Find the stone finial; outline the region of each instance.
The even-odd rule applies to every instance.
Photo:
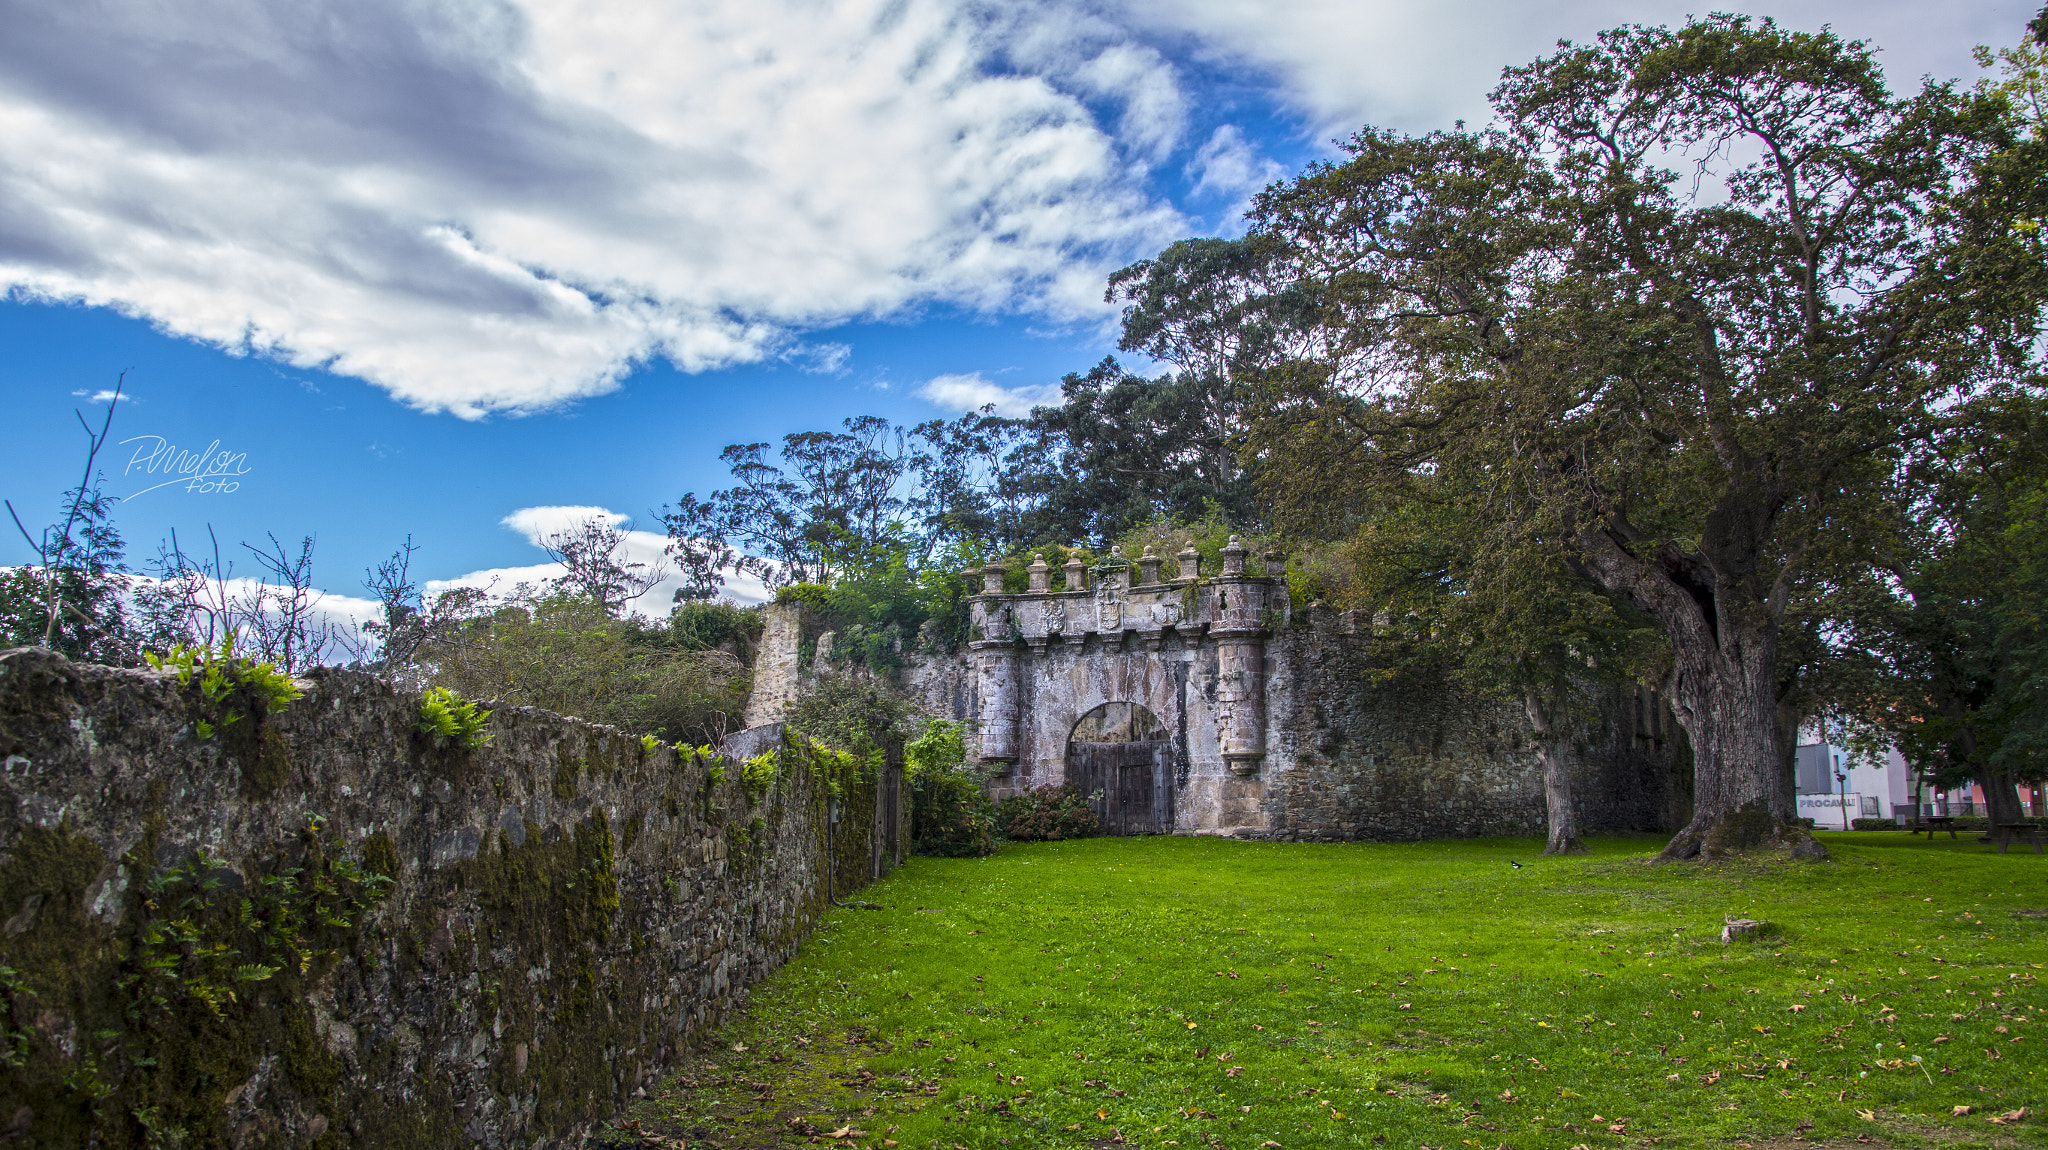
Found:
[[[965,569],[961,573],[962,578],[966,581],[970,596],[981,592],[983,575],[982,568],[974,565]]]
[[[1236,535],[1232,535],[1223,551],[1223,575],[1228,576],[1240,576],[1244,574],[1246,557],[1249,553]]]
[[[1066,588],[1070,591],[1086,590],[1086,566],[1077,554],[1070,553],[1070,557],[1063,569],[1066,577]]]
[[[1147,585],[1159,583],[1158,575],[1162,560],[1154,554],[1152,547],[1148,545],[1137,562],[1140,573],[1140,583]]]
[[[1284,575],[1286,571],[1286,556],[1282,551],[1272,550],[1265,553],[1263,557],[1266,572],[1268,576],[1276,577]]]
[[[1026,568],[1029,578],[1029,590],[1034,593],[1043,593],[1049,591],[1049,578],[1051,567],[1044,560],[1042,553],[1034,554],[1032,563]]]
[[[1179,570],[1178,579],[1191,581],[1199,578],[1200,557],[1191,540],[1185,542],[1182,550],[1178,554]]]
[[[983,581],[983,594],[1001,594],[1003,590],[1003,581],[1008,569],[1000,564],[992,561],[981,569],[981,573]]]

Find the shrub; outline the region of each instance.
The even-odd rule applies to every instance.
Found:
[[[1098,833],[1099,824],[1084,795],[1075,787],[1047,785],[1022,793],[1006,797],[999,806],[997,816],[998,827],[1004,838],[1021,841],[1059,840],[1086,837]]]
[[[532,706],[674,741],[711,742],[735,725],[750,683],[742,661],[724,649],[689,650],[670,628],[633,618],[613,618],[600,603],[563,594],[519,600],[487,611],[480,601],[474,613],[446,620],[421,653],[432,683],[467,698],[492,698],[511,706]],[[715,615],[698,611],[694,620],[709,629]]]
[[[879,749],[885,750],[902,745],[903,738],[914,730],[910,725],[913,707],[909,698],[882,681],[860,675],[838,675],[822,677],[809,691],[793,703],[787,714],[788,726],[828,746],[842,748],[864,757]]]
[[[929,721],[921,735],[905,745],[906,772],[911,791],[911,830],[916,853],[946,857],[979,857],[994,852],[995,811],[983,788],[983,775],[967,766],[961,724],[935,719]]]
[[[1899,825],[1896,819],[1885,817],[1859,817],[1852,820],[1852,828],[1858,831],[1870,831],[1893,830],[1899,829]]]
[[[678,605],[672,610],[667,623],[669,634],[675,645],[685,650],[724,650],[736,656],[746,657],[763,629],[763,616],[760,608],[745,608],[726,602],[688,601]]]

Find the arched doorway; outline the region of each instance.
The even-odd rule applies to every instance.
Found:
[[[1127,702],[1110,702],[1089,711],[1073,726],[1066,748],[1066,781],[1089,797],[1090,805],[1106,835],[1169,834],[1173,827],[1174,754],[1169,732],[1156,716],[1142,706]]]

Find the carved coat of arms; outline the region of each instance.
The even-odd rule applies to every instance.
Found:
[[[1095,606],[1097,618],[1097,630],[1104,633],[1119,631],[1122,626],[1122,601],[1117,597],[1118,585],[1115,576],[1100,579],[1095,591]]]
[[[1041,606],[1041,617],[1046,633],[1051,634],[1063,632],[1067,621],[1064,600],[1048,600]]]

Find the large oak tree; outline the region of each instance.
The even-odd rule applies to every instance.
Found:
[[[1246,289],[1204,291],[1260,331],[1230,369],[1259,396],[1252,434],[1284,516],[1296,527],[1337,535],[1419,474],[1456,475],[1465,513],[1490,530],[1566,549],[1577,576],[1653,618],[1672,648],[1666,692],[1695,752],[1695,818],[1667,847],[1666,858],[1712,855],[1775,843],[1821,853],[1792,819],[1779,628],[1820,561],[1853,562],[1851,542],[1880,529],[1903,475],[1907,447],[1941,429],[1949,405],[1994,380],[2018,377],[2034,351],[2043,290],[2041,234],[2029,217],[2042,180],[2007,99],[1936,83],[1893,95],[1864,44],[1722,15],[1674,29],[1625,27],[1509,72],[1492,97],[1499,127],[1413,137],[1369,129],[1351,139],[1346,161],[1318,165],[1258,199],[1236,274]],[[1162,309],[1135,296],[1126,331],[1139,351],[1189,325],[1155,322]]]

